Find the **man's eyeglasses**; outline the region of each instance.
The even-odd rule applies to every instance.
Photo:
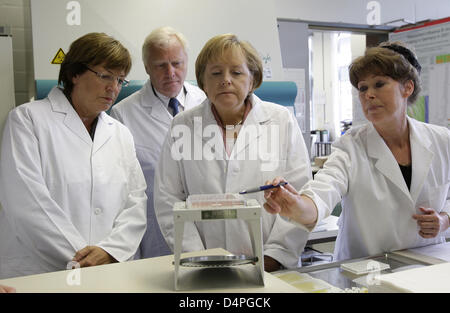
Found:
[[[98,77],[102,80],[107,83],[112,83],[116,81],[120,87],[124,87],[128,86],[129,82],[129,81],[123,78],[118,77],[110,74],[106,74],[100,73],[96,71],[92,70],[92,69],[85,65],[86,69],[87,69],[92,72]]]

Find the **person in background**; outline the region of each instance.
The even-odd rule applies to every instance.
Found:
[[[257,52],[248,42],[242,41],[232,34],[214,36],[205,45],[196,60],[196,75],[199,87],[206,93],[207,99],[200,105],[175,117],[163,146],[156,174],[154,191],[156,215],[163,234],[170,247],[174,248],[174,223],[172,209],[175,202],[185,201],[189,195],[235,193],[261,184],[276,173],[286,175],[295,188],[301,188],[312,176],[308,153],[299,127],[292,114],[282,106],[260,100],[253,92],[261,85],[263,77],[262,62]],[[251,240],[246,223],[242,220],[220,220],[203,222],[185,223],[183,251],[195,251],[213,248],[223,248],[236,255],[253,255]],[[299,265],[299,258],[307,240],[307,232],[295,227],[278,217],[262,212],[262,224],[264,263],[266,271],[278,270],[282,266],[293,269]],[[258,199],[262,205],[264,199],[262,193],[247,194],[247,198]]]
[[[0,212],[0,278],[19,276],[62,270],[67,268],[91,266],[129,260],[135,254],[146,227],[146,209],[145,180],[136,155],[132,136],[128,129],[104,112],[110,108],[122,88],[127,82],[125,78],[131,67],[131,58],[127,49],[117,40],[103,33],[88,33],[73,42],[60,68],[59,83],[62,87],[54,87],[45,99],[20,105],[9,113],[3,133],[0,168],[0,198],[3,208]]]
[[[129,128],[135,140],[137,156],[143,170],[147,185],[146,193],[148,197],[147,208],[147,228],[135,258],[146,258],[170,254],[172,254],[162,235],[155,217],[153,202],[153,192],[155,169],[160,153],[163,142],[173,118],[177,113],[191,108],[201,103],[205,98],[204,93],[197,87],[185,81],[188,66],[187,43],[184,35],[169,27],[161,27],[153,31],[146,37],[142,49],[142,59],[149,79],[141,89],[123,100],[113,107],[111,111],[111,116],[117,119]]]
[[[276,190],[265,192],[266,210],[271,213],[279,213],[305,226],[311,228],[329,214],[342,197],[342,211],[339,221],[339,230],[335,247],[336,260],[352,259],[397,250],[445,242],[443,232],[448,229],[450,207],[446,203],[450,182],[450,131],[446,128],[421,122],[407,116],[407,107],[415,102],[421,90],[419,76],[421,68],[414,53],[399,42],[387,42],[366,50],[365,55],[354,60],[350,66],[350,81],[358,91],[364,114],[369,123],[351,129],[334,143],[334,150],[321,170],[299,192],[290,185]],[[269,183],[277,184],[286,179],[278,177]]]

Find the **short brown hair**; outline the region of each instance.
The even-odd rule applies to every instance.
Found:
[[[204,46],[196,59],[195,68],[197,82],[199,87],[204,91],[204,85],[203,76],[208,62],[221,58],[228,49],[237,49],[242,52],[246,60],[247,65],[253,77],[252,92],[258,88],[261,84],[263,79],[263,72],[262,61],[254,47],[248,42],[239,40],[238,37],[232,34],[225,34],[221,35],[218,35],[210,39]]]
[[[64,58],[59,73],[58,84],[63,84],[65,95],[70,95],[73,88],[72,78],[83,73],[87,70],[86,66],[90,65],[93,66],[102,64],[109,69],[119,69],[124,71],[126,76],[129,72],[132,64],[130,53],[119,41],[104,33],[89,33],[77,39],[71,44],[68,52]]]
[[[401,47],[417,60],[413,52],[405,47],[403,43],[399,42],[384,42],[375,47],[366,49],[364,56],[358,57],[350,64],[349,69],[350,83],[356,88],[360,80],[363,79],[369,75],[377,75],[388,76],[401,83],[411,80],[414,84],[414,90],[408,99],[408,104],[412,104],[416,101],[421,89],[421,84],[418,69],[409,61],[405,55],[391,49],[391,46]]]

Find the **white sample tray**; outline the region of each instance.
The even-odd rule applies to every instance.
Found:
[[[362,275],[367,274],[373,272],[380,272],[382,271],[390,268],[390,265],[385,263],[380,262],[373,260],[369,259],[367,260],[366,260],[355,262],[341,264],[341,269],[352,273],[358,275]]]

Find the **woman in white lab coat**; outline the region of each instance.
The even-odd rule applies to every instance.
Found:
[[[420,66],[414,54],[400,43],[384,43],[377,47],[368,49],[365,54],[350,65],[350,81],[358,90],[364,114],[370,123],[352,129],[334,143],[332,152],[322,170],[299,192],[289,186],[265,194],[267,211],[284,215],[296,222],[311,228],[329,214],[342,197],[342,212],[338,223],[339,229],[335,249],[336,260],[362,257],[402,249],[445,242],[443,233],[448,227],[450,209],[447,202],[450,180],[450,131],[446,128],[423,123],[406,116],[407,105],[414,103],[420,91],[419,73]],[[284,179],[278,177],[272,183],[276,184]]]
[[[102,33],[89,33],[73,42],[61,66],[59,81],[65,88],[54,87],[45,99],[24,104],[9,113],[3,135],[0,171],[2,212],[0,210],[0,277],[5,278],[61,270],[68,268],[90,266],[128,260],[133,256],[145,231],[146,223],[146,184],[136,156],[132,137],[128,129],[105,113],[115,100],[131,67],[131,60],[128,50],[112,37]]]
[[[285,108],[276,104],[262,101],[252,93],[262,83],[262,63],[256,51],[248,43],[240,41],[235,35],[227,34],[214,37],[208,41],[198,56],[196,63],[196,74],[199,87],[206,93],[207,99],[200,105],[175,117],[171,126],[171,130],[166,138],[155,177],[155,210],[160,227],[165,238],[172,250],[174,246],[174,226],[172,209],[175,202],[185,201],[190,194],[211,194],[234,193],[259,185],[277,173],[287,176],[296,188],[300,188],[312,175],[307,150],[299,128],[291,113]],[[221,220],[219,221],[198,222],[185,225],[183,247],[183,251],[196,251],[213,248],[223,248],[236,255],[253,255],[250,236],[244,220]],[[263,211],[263,232],[265,269],[269,271],[278,269],[281,265],[291,268],[298,266],[299,258],[307,239],[307,232],[295,227],[277,216],[272,216]],[[248,194],[248,198],[257,198],[262,205],[264,199],[262,193]]]

